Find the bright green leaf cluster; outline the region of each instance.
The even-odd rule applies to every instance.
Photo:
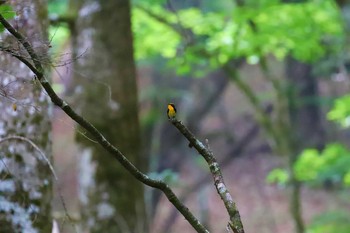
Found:
[[[184,28],[175,32],[175,28],[158,21],[148,14],[136,8],[133,12],[133,20],[136,45],[136,58],[141,59],[158,54],[170,60],[173,65],[178,69],[179,73],[183,74],[197,71],[206,72],[221,66],[231,59],[244,57],[252,64],[259,62],[261,56],[272,54],[278,59],[282,59],[290,53],[299,60],[309,62],[317,60],[330,52],[339,51],[342,43],[333,43],[343,37],[343,27],[339,11],[332,0],[317,1],[307,1],[296,4],[288,4],[282,3],[278,0],[260,0],[258,1],[247,1],[245,7],[236,7],[231,14],[214,12],[203,12],[196,8],[189,8],[180,10],[175,14],[164,9],[158,5],[147,5],[148,9],[175,25],[179,24]],[[195,38],[192,43],[187,44],[191,37]]]
[[[286,170],[280,169],[278,168],[271,171],[266,178],[267,183],[272,184],[272,183],[276,183],[281,185],[285,185],[288,181],[289,180],[289,176]]]
[[[49,29],[49,35],[51,39],[51,44],[53,48],[51,51],[52,52],[58,52],[61,46],[64,45],[70,36],[70,32],[68,28],[63,26],[55,27],[56,26],[51,26]]]
[[[0,6],[0,12],[3,17],[8,20],[11,19],[15,17],[16,13],[9,4],[3,4],[1,5]],[[4,28],[2,24],[0,24],[0,32],[3,32],[4,30]]]
[[[241,51],[246,57],[254,53],[260,56],[272,53],[275,57],[282,59],[290,52],[298,59],[304,61],[313,61],[318,59],[324,55],[326,51],[326,39],[328,38],[341,36],[343,32],[338,10],[332,1],[306,1],[305,3],[295,4],[282,4],[272,3],[263,5],[263,7],[254,8],[250,7],[237,8],[234,14],[235,21],[243,24],[241,26],[246,33],[238,39],[245,41],[251,50]],[[245,49],[239,46],[237,50]]]
[[[339,123],[344,127],[349,127],[350,125],[350,95],[346,95],[342,97],[335,100],[334,105],[330,112],[327,114],[327,118],[332,121],[335,121]]]
[[[313,183],[317,184],[321,184],[326,181],[330,181],[337,184],[348,183],[349,181],[350,159],[350,151],[341,144],[335,143],[331,144],[328,144],[324,150],[321,153],[314,149],[308,149],[304,150],[295,164],[294,167],[296,175],[299,180]]]
[[[195,8],[190,8],[185,10],[181,10],[178,14],[179,20],[180,18],[180,22],[185,28],[189,28],[198,36],[208,36],[221,32],[225,24],[224,19],[224,15],[222,15],[218,13],[211,12],[203,14],[199,9]]]
[[[159,54],[165,58],[170,59],[176,57],[177,49],[180,42],[180,36],[173,30],[168,26],[160,22],[146,14],[145,12],[135,7],[132,12],[133,26],[134,35],[135,43],[135,55],[137,59],[143,59],[155,56]],[[171,22],[175,21],[175,17],[170,14],[164,15],[164,13],[160,7],[153,7],[152,10],[157,14],[165,18]]]
[[[344,182],[345,186],[350,187],[350,171],[348,171],[344,176]]]
[[[296,172],[297,178],[302,181],[305,181],[317,179],[318,173],[324,162],[321,158],[318,151],[315,149],[307,149],[303,151],[303,152],[296,163],[295,162],[294,168]]]
[[[279,4],[282,1],[278,0],[245,0],[245,2],[244,2],[246,6],[248,6],[252,8],[260,8],[267,7]]]
[[[50,0],[48,3],[48,10],[49,14],[62,14],[66,13],[67,9],[68,1],[66,0]]]

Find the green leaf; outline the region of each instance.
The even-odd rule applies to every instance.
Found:
[[[178,10],[176,14],[165,9],[161,5],[142,3],[155,14],[168,23],[161,23],[153,17],[139,9],[134,9],[133,13],[136,54],[137,59],[144,59],[159,55],[167,59],[173,64],[181,64],[174,67],[182,74],[190,72],[194,72],[200,75],[218,68],[230,60],[238,58],[246,58],[249,63],[254,64],[259,61],[256,58],[273,54],[278,59],[284,59],[287,54],[292,54],[296,59],[306,62],[313,62],[322,58],[325,54],[334,53],[341,51],[345,36],[342,25],[342,21],[339,10],[332,0],[314,1],[306,1],[296,4],[285,4],[278,0],[247,1],[244,7],[235,7],[232,14],[225,11],[217,12],[204,12],[197,8],[189,8]],[[192,38],[195,38],[194,43],[190,43]],[[188,64],[183,68],[183,61]],[[188,36],[178,36],[184,33]],[[180,23],[184,28],[178,27]]]
[[[343,179],[345,186],[350,187],[350,171],[349,171],[344,175],[344,179]]]
[[[53,48],[52,51],[55,52],[59,51],[60,47],[64,45],[67,41],[69,39],[70,33],[69,29],[66,27],[61,26],[57,27],[50,27],[49,30],[49,34],[51,39],[52,37],[51,43]]]
[[[16,13],[12,8],[11,6],[7,4],[2,4],[4,5],[0,5],[0,12],[4,18],[8,20],[9,19],[13,19],[16,14]]]
[[[331,181],[335,183],[340,184],[349,182],[349,174],[348,176],[350,165],[350,151],[341,144],[337,143],[333,143],[326,145],[325,149],[321,153],[315,149],[308,149],[304,150],[295,163],[294,167],[297,178],[301,181],[311,182],[312,183],[321,184],[325,181]]]
[[[180,42],[180,38],[178,34],[172,29],[168,26],[156,20],[143,11],[135,7],[132,12],[134,38],[135,40],[135,54],[136,58],[140,60],[148,58],[153,57],[160,54],[165,58],[169,58],[170,59],[176,57],[176,52]],[[164,17],[171,22],[174,21],[174,16],[161,11],[161,8],[155,7],[151,9],[161,16]]]
[[[350,126],[350,95],[346,95],[344,96],[339,98],[335,100],[333,107],[329,113],[327,114],[327,118],[332,121],[338,122],[341,126],[345,128]]]
[[[297,179],[301,181],[307,181],[312,180],[317,178],[320,169],[323,164],[323,160],[321,159],[319,154],[317,150],[315,149],[307,149],[302,152],[302,153],[299,158],[294,165],[294,169],[296,174]]]
[[[4,18],[8,20],[11,19],[15,17],[16,13],[9,4],[2,4],[4,5],[0,5],[0,13]],[[2,24],[0,24],[0,32],[3,32],[4,30],[4,28]]]
[[[65,14],[67,11],[68,1],[66,0],[50,0],[48,3],[48,10],[49,14],[56,14],[60,15],[61,14]]]
[[[276,183],[279,184],[284,185],[288,182],[289,176],[287,172],[287,171],[278,168],[271,171],[266,178],[267,183],[272,184],[272,183]]]

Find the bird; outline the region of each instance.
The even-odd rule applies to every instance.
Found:
[[[167,107],[167,113],[168,119],[174,119],[176,116],[176,109],[174,104],[173,103],[169,103]]]

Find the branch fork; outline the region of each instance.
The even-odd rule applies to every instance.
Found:
[[[214,184],[219,195],[224,203],[226,209],[229,215],[230,220],[228,224],[234,233],[244,233],[244,228],[240,216],[239,212],[233,199],[225,184],[222,174],[221,169],[214,155],[209,146],[208,140],[206,140],[207,146],[206,146],[194,136],[192,132],[190,132],[184,124],[180,121],[175,118],[169,120],[187,139],[190,145],[195,148],[198,152],[206,161],[209,167],[211,173],[214,180]]]

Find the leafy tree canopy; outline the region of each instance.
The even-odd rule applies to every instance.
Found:
[[[350,151],[341,144],[337,143],[333,143],[327,145],[325,149],[321,152],[314,149],[310,149],[304,150],[295,164],[295,169],[298,179],[302,181],[311,182],[318,184],[321,184],[327,181],[330,181],[334,184],[341,184],[350,185],[350,174],[349,170],[350,164]]]
[[[133,11],[133,19],[135,39],[136,55],[137,59],[143,59],[158,55],[168,59],[183,73],[189,72],[190,68],[205,69],[211,69],[219,67],[231,59],[245,57],[251,63],[257,63],[260,57],[271,54],[282,60],[289,52],[298,60],[309,62],[315,61],[330,52],[338,51],[341,47],[341,43],[331,43],[343,37],[343,28],[339,12],[334,2],[330,0],[320,1],[308,1],[296,4],[281,3],[277,0],[269,1],[261,0],[259,1],[249,1],[242,7],[236,7],[232,9],[231,13],[210,11],[204,12],[197,8],[191,8],[181,9],[176,12],[165,9],[161,4],[151,4],[147,2],[137,4]]]
[[[327,114],[328,119],[339,123],[344,127],[349,127],[350,125],[350,95],[346,95],[344,96],[339,98],[335,100],[334,105],[330,112]]]

